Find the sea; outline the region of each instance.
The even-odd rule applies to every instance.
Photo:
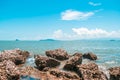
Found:
[[[22,50],[26,50],[30,52],[33,56],[36,55],[36,54],[45,56],[45,51],[48,50],[52,50],[60,48],[65,50],[71,55],[77,52],[83,53],[83,54],[88,52],[92,52],[97,55],[98,59],[99,60],[94,61],[95,63],[99,65],[99,67],[102,67],[102,69],[107,69],[111,67],[118,66],[120,66],[120,40],[76,40],[72,41],[0,41],[0,51],[7,50],[16,49],[18,48]],[[34,59],[35,58],[31,57],[27,60],[27,64],[32,65],[33,62],[34,64]],[[87,63],[91,61],[90,60],[84,59],[83,58],[83,63]]]

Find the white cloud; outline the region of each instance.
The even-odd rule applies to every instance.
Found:
[[[60,28],[59,30],[54,31],[53,34],[53,38],[63,40],[67,40],[72,38],[73,36],[63,32]]]
[[[82,38],[120,38],[120,31],[113,31],[109,32],[105,30],[101,29],[96,29],[98,28],[94,29],[82,28],[72,28],[73,33],[74,32],[77,37]]]
[[[61,19],[64,20],[85,20],[94,15],[94,12],[84,12],[73,10],[67,10],[61,13]]]
[[[61,39],[63,37],[63,33],[62,30],[59,29],[59,30],[54,31],[53,36],[54,38]]]
[[[100,38],[120,38],[120,31],[110,31],[110,32],[105,30],[96,28],[96,29],[81,28],[72,28],[72,33],[69,33],[69,34],[65,32],[64,32],[61,30],[60,29],[55,31],[53,34],[53,38],[63,40],[67,40],[82,39],[91,39],[95,38],[93,39]]]
[[[99,3],[89,2],[88,4],[92,5],[93,6],[99,6],[103,4]]]

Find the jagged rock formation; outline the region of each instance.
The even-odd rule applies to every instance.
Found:
[[[60,65],[60,62],[52,58],[45,57],[37,55],[35,57],[35,64],[36,64],[38,69],[41,70],[42,70],[47,67],[52,68],[52,67],[56,67],[56,66]]]
[[[97,58],[97,56],[95,54],[91,53],[83,54],[82,56],[82,53],[76,53],[72,55],[68,55],[68,54],[65,50],[59,49],[52,50],[46,51],[46,55],[48,56],[35,55],[34,57],[36,66],[34,67],[28,66],[24,66],[24,62],[25,63],[27,58],[28,58],[30,54],[28,51],[24,51],[17,49],[13,50],[7,50],[3,51],[0,55],[0,80],[31,80],[29,79],[36,80],[120,80],[120,67],[114,67],[109,69],[110,77],[110,79],[108,79],[106,75],[102,72],[105,72],[100,70],[99,69],[98,65],[94,63],[94,61],[91,62],[93,63],[83,64],[82,61],[83,57],[92,60],[96,60]],[[61,68],[58,67],[61,66]],[[65,64],[62,64],[63,63]]]
[[[83,57],[91,60],[97,60],[97,56],[93,53],[92,52],[88,52],[88,53],[83,54]]]
[[[114,68],[109,68],[110,78],[110,80],[120,80],[120,67],[112,67]]]
[[[64,68],[66,70],[75,71],[76,65],[78,65],[82,63],[82,54],[80,53],[76,53],[65,63]]]
[[[49,50],[45,52],[48,57],[50,57],[54,58],[58,60],[62,60],[60,61],[65,60],[66,60],[70,57],[69,56],[65,50],[61,49],[56,49],[54,50]]]
[[[23,64],[24,64],[26,60],[30,53],[28,51],[24,51],[17,49],[13,49],[15,50],[7,50],[3,51],[0,55],[0,62],[4,61],[5,60],[9,60],[13,61],[16,65]]]

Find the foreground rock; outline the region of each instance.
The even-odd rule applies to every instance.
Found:
[[[9,60],[9,61],[4,60],[6,61],[0,62],[0,80],[69,80],[71,77],[71,79],[76,78],[79,78],[75,76],[74,78],[74,74],[73,77],[71,73],[71,75],[68,75],[67,72],[64,76],[63,74],[65,74],[61,72],[57,74],[61,74],[62,73],[61,77],[59,77],[51,73],[54,73],[54,70],[53,72],[51,71],[45,72],[39,71],[39,70],[29,66],[25,67],[20,67],[16,66],[12,61]]]
[[[52,69],[46,72],[39,71],[39,70],[32,67],[24,67],[22,70],[24,71],[21,71],[21,76],[22,74],[21,79],[30,80],[30,79],[35,80],[80,80],[80,78],[74,73],[64,72],[57,69]]]
[[[4,61],[5,60],[11,60],[12,61],[17,65],[25,63],[26,59],[29,55],[30,53],[28,51],[24,51],[17,49],[13,50],[7,50],[3,51],[0,55],[0,62]]]
[[[66,70],[75,71],[76,66],[82,63],[82,54],[80,53],[76,53],[72,56],[74,57],[72,57],[68,60],[64,66],[65,71]]]
[[[81,77],[82,77],[83,80],[108,80],[106,76],[103,72],[99,71],[98,66],[94,63],[90,63],[88,64],[84,64],[78,65],[76,69],[76,73]]]
[[[68,72],[64,72],[57,69],[52,69],[54,70],[50,70],[50,74],[55,76],[59,78],[62,78],[62,80],[68,79],[69,80],[69,79],[74,80],[81,80],[76,74]]]
[[[19,72],[17,72],[17,68],[15,64],[11,61],[10,60],[6,61],[6,60],[2,62],[0,62],[0,80],[18,80],[20,77]]]
[[[60,63],[60,62],[52,58],[45,57],[37,55],[35,57],[35,63],[37,67],[39,70],[43,70],[45,68],[49,67],[50,68],[55,67],[61,64]]]
[[[91,60],[97,60],[97,56],[91,52],[89,52],[84,54],[83,53],[83,57]]]
[[[12,61],[9,60],[9,61],[4,60],[6,61],[0,62],[0,80],[80,80],[78,76],[74,74],[63,72],[62,72],[58,70],[53,70],[46,72],[39,71],[39,70],[29,66],[27,67],[20,67],[16,66]]]
[[[29,66],[23,65],[25,66],[18,65],[25,63],[26,60],[29,56],[29,52],[27,51],[23,51],[16,49],[14,50],[7,50],[3,51],[0,55],[0,80],[108,80],[108,79],[104,73],[100,70],[99,69],[97,64],[93,63],[86,64],[82,64],[82,54],[80,53],[76,53],[70,57],[69,56],[66,51],[59,49],[54,50],[46,51],[46,55],[50,57],[39,56],[39,55],[34,56],[35,60],[35,65],[36,63],[37,68],[36,68]],[[120,67],[112,67],[114,68],[109,68],[110,78],[109,80],[120,80]],[[86,58],[93,60],[96,60],[97,58],[97,56],[92,53],[86,53],[88,54],[84,54],[83,57]],[[60,59],[59,57],[60,55]],[[62,61],[59,61],[60,60]]]
[[[50,50],[45,52],[48,57],[50,57],[54,58],[58,60],[66,60],[70,57],[69,56],[65,50],[60,49],[56,49],[54,50]]]
[[[39,79],[46,80],[44,79],[48,78],[46,73],[45,75],[45,73],[40,71],[37,69],[30,66],[26,66],[28,67],[23,67],[19,69],[18,69],[20,73],[21,76],[20,77],[21,79],[26,80],[32,80],[30,79],[35,80],[41,80]]]
[[[110,78],[110,80],[120,80],[120,67],[112,67],[114,68],[109,68]]]

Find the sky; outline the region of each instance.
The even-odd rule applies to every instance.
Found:
[[[49,39],[68,40],[89,39],[120,39],[120,4],[119,6],[120,1],[118,0],[0,0],[0,40],[13,40],[17,39],[24,40],[35,40],[46,39],[51,38]]]

